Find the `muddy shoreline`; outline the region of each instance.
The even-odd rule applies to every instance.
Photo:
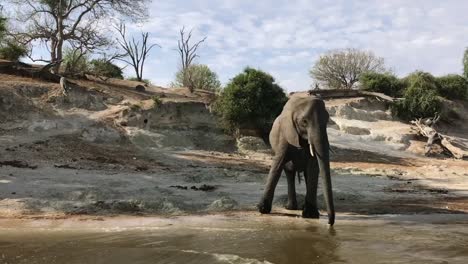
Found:
[[[0,172],[0,217],[24,219],[60,219],[79,216],[87,217],[128,216],[155,216],[208,215],[220,213],[256,212],[256,204],[260,198],[271,158],[269,154],[255,154],[251,155],[208,151],[180,150],[157,151],[151,155],[142,155],[136,149],[133,154],[129,148],[126,156],[118,155],[120,148],[108,148],[106,154],[93,160],[81,158],[78,152],[74,152],[75,162],[65,155],[53,161],[36,156],[26,165],[19,161],[20,166],[3,165]],[[400,158],[390,157],[359,151],[337,149],[332,166],[335,205],[338,213],[361,215],[406,214],[431,214],[435,213],[458,214],[468,213],[468,183],[465,179],[467,166],[465,161],[440,160],[438,165],[427,165],[427,158],[407,159],[401,164]],[[282,177],[276,190],[273,213],[284,214],[286,201],[286,179]],[[305,184],[298,184],[298,198],[300,205],[304,198]],[[29,152],[29,145],[25,144],[16,150],[20,153],[22,148]],[[318,203],[322,205],[322,197],[319,189]],[[44,157],[48,154],[49,149],[44,151]],[[301,211],[290,211],[294,214]]]

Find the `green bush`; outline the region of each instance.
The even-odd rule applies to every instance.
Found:
[[[439,93],[442,96],[449,99],[460,99],[462,100],[467,98],[468,94],[468,81],[463,76],[454,74],[450,74],[437,78]]]
[[[415,86],[419,86],[424,87],[427,89],[439,91],[439,84],[436,79],[432,74],[426,72],[420,71],[415,71],[407,76],[407,77],[403,78],[402,81],[405,87]]]
[[[123,79],[123,73],[121,68],[109,61],[103,58],[99,59],[95,59],[90,62],[90,70],[93,75],[111,78]]]
[[[63,60],[63,64],[65,67],[65,74],[74,76],[78,76],[83,75],[88,72],[90,68],[90,64],[89,59],[87,55],[77,50],[74,50],[70,48],[66,48],[64,51]]]
[[[26,47],[17,43],[16,43],[11,39],[7,37],[6,38],[7,29],[8,31],[7,24],[7,19],[1,16],[1,13],[0,16],[0,59],[3,59],[13,61],[17,61],[22,57],[26,56],[27,55],[27,51]]]
[[[247,67],[244,71],[233,78],[222,91],[215,104],[214,110],[221,118],[223,125],[228,131],[233,132],[237,128],[241,128],[260,129],[264,131],[269,130],[273,121],[282,110],[287,98],[282,88],[277,84],[272,76],[262,71]]]
[[[154,95],[153,97],[152,95],[152,99],[154,103],[153,107],[154,106],[156,108],[162,104],[162,101],[160,96],[158,95]]]
[[[6,44],[1,44],[0,47],[0,58],[3,59],[13,61],[17,61],[22,57],[26,56],[27,55],[27,51],[26,47],[23,46],[15,43],[9,42],[4,43]]]
[[[404,83],[398,79],[395,75],[388,73],[367,72],[360,75],[359,80],[362,89],[368,91],[383,93],[390,96],[395,97],[401,97],[403,93],[404,87]]]
[[[404,99],[393,104],[391,108],[393,113],[404,120],[411,120],[417,118],[421,118],[434,116],[436,113],[440,113],[441,107],[441,102],[438,96],[438,84],[435,78],[431,74],[419,71],[409,75],[403,81],[408,85],[403,94]]]
[[[173,87],[187,87],[192,92],[197,89],[203,90],[216,91],[220,90],[221,84],[216,73],[212,71],[207,65],[199,64],[193,64],[188,67],[185,71],[181,69],[176,74],[175,81],[170,85]]]

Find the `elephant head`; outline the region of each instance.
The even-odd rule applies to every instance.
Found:
[[[329,219],[329,224],[334,225],[335,214],[330,173],[329,144],[327,133],[327,124],[329,116],[322,99],[312,96],[293,95],[285,105],[282,112],[275,121],[270,136],[270,141],[275,154],[266,189],[265,190],[264,200],[269,202],[272,198],[276,184],[284,164],[296,158],[291,156],[291,149],[306,149],[311,154],[301,157],[308,159],[307,163],[318,165],[318,172],[323,184],[323,191]],[[314,181],[316,186],[307,186],[306,205],[308,200],[313,207],[316,213],[308,213],[305,206],[303,213],[303,217],[318,217],[318,212],[316,208],[316,200],[317,180],[311,180],[307,183],[307,177],[318,177],[313,175],[313,169],[309,168],[308,175],[306,175],[306,185],[312,185]],[[299,153],[308,153],[303,151]]]

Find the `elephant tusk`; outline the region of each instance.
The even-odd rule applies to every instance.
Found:
[[[312,144],[309,144],[310,153],[312,157],[314,157],[314,153],[313,149]]]

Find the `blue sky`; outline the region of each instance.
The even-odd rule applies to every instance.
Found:
[[[179,59],[176,50],[179,30],[182,26],[193,28],[194,40],[207,36],[206,40],[199,50],[197,62],[209,65],[219,76],[221,81],[225,83],[247,66],[259,68],[272,74],[283,88],[288,91],[307,90],[313,82],[308,72],[320,54],[328,50],[351,47],[370,50],[385,59],[386,65],[398,75],[402,76],[415,70],[425,70],[437,75],[449,73],[461,73],[462,69],[461,61],[464,49],[468,46],[468,1],[460,0],[389,0],[383,1],[373,0],[299,0],[295,1],[273,0],[228,0],[224,1],[206,0],[195,1],[173,0],[155,0],[149,7],[150,18],[144,23],[131,26],[133,33],[141,30],[150,32],[151,41],[160,44],[163,48],[156,48],[148,60],[144,75],[157,85],[166,86],[171,82],[178,67]]]

